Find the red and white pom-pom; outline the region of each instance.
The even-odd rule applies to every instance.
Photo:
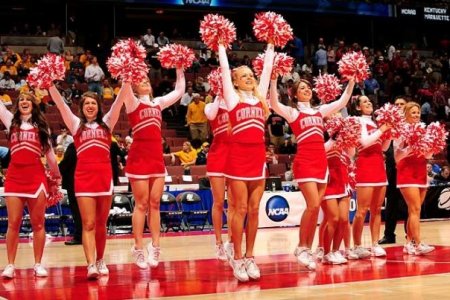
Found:
[[[206,44],[208,48],[214,51],[218,51],[218,46],[221,42],[225,47],[230,48],[232,43],[236,38],[236,30],[235,26],[232,22],[221,15],[215,14],[209,14],[204,17],[200,24],[200,31],[202,41]]]
[[[324,74],[314,78],[314,90],[317,94],[318,97],[322,102],[327,103],[332,101],[336,99],[342,92],[342,86],[339,82],[339,79],[335,75],[329,74]]]
[[[273,42],[274,45],[282,48],[286,45],[288,41],[292,40],[293,36],[293,31],[291,27],[284,19],[281,15],[269,11],[256,14],[255,19],[253,23],[253,27],[255,36],[259,41],[269,42]]]
[[[47,169],[46,174],[49,191],[46,203],[47,207],[50,207],[57,204],[58,203],[62,200],[64,196],[61,192],[59,188],[60,182],[60,180],[53,177]]]
[[[394,105],[387,102],[384,106],[375,111],[376,119],[379,124],[386,124],[391,126],[390,135],[393,138],[397,138],[402,135],[402,131],[404,127],[405,121],[404,115],[400,109]]]
[[[222,78],[221,69],[220,67],[216,69],[212,71],[211,71],[207,78],[208,81],[210,86],[211,91],[216,95],[222,98],[223,98],[223,89]]]
[[[338,63],[339,67],[338,71],[343,79],[349,80],[352,78],[357,82],[361,82],[368,78],[369,68],[365,57],[362,53],[358,52],[351,52],[343,55],[342,59]]]
[[[183,45],[177,44],[171,44],[165,46],[161,48],[158,54],[158,58],[161,62],[161,66],[168,69],[171,68],[181,68],[185,69],[189,68],[193,64],[195,57],[193,50]]]
[[[278,77],[278,76],[282,76],[286,75],[290,73],[292,69],[294,59],[284,53],[276,53],[273,64],[271,77],[274,79]],[[264,54],[260,54],[252,61],[253,68],[255,75],[259,77],[261,74],[264,66],[265,52]]]
[[[330,136],[331,137],[340,132],[343,128],[344,124],[344,119],[341,117],[336,116],[329,118],[324,125],[326,130]]]
[[[447,145],[448,132],[447,131],[444,124],[442,124],[438,122],[432,122],[427,126],[426,131],[426,140],[431,142],[427,151],[432,153],[435,154],[439,153],[443,151]]]
[[[351,162],[347,165],[349,184],[352,191],[356,190],[356,165],[354,161],[350,161]]]
[[[420,156],[424,155],[428,148],[430,143],[427,141],[426,136],[427,131],[425,123],[416,123],[412,124],[408,124],[404,125],[403,136],[407,145],[411,150],[412,154],[416,156]]]
[[[361,135],[361,123],[357,117],[348,117],[343,120],[343,126],[336,139],[335,147],[341,150],[353,148],[358,146]]]
[[[28,83],[31,87],[35,87],[41,89],[47,89],[52,85],[54,80],[63,80],[65,76],[65,72],[66,70],[64,64],[64,57],[55,54],[49,53],[44,55],[41,59],[37,61],[37,66],[30,69],[30,72],[27,78]]]
[[[112,53],[110,58],[108,58],[107,63],[108,70],[113,78],[119,78],[126,82],[139,83],[143,81],[148,75],[149,68],[145,62],[146,54],[145,48],[138,42],[131,39],[121,40],[112,47]]]

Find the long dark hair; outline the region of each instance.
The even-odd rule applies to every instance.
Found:
[[[292,87],[291,91],[292,93],[292,103],[296,105],[293,106],[296,107],[298,102],[297,96],[297,92],[300,84],[303,83],[304,83],[309,86],[309,87],[312,91],[313,86],[312,86],[311,82],[305,79],[301,79],[295,83],[294,84]],[[310,102],[313,100],[313,97],[311,97]]]
[[[21,113],[19,109],[19,101],[23,99],[31,100],[32,104],[31,119],[30,121],[32,125],[38,129],[39,138],[41,145],[43,153],[46,153],[51,147],[49,143],[50,136],[50,132],[48,124],[46,119],[44,115],[41,111],[36,96],[30,93],[23,93],[18,96],[14,102],[12,109],[13,117],[11,124],[10,132],[8,138],[12,137],[10,133],[14,130],[14,128],[20,131],[20,127],[22,122],[21,117]]]
[[[98,112],[95,121],[96,122],[107,131],[111,131],[109,127],[104,123],[103,118],[103,114],[101,102],[100,98],[97,93],[89,91],[82,94],[79,106],[79,112],[81,124],[80,125],[80,130],[84,130],[88,122],[85,115],[84,114],[83,109],[84,103],[86,100],[86,98],[91,98],[95,100],[97,104],[98,108]]]
[[[352,96],[350,104],[350,115],[356,116],[360,116],[362,115],[360,110],[356,109],[360,106],[361,98],[365,95],[355,95],[357,96]],[[372,102],[370,99],[370,98],[368,99]]]

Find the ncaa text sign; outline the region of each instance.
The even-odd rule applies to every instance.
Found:
[[[303,196],[301,192],[283,192],[266,192],[264,193],[260,203],[259,214],[259,228],[271,227],[299,226],[301,216],[306,208],[306,204]]]

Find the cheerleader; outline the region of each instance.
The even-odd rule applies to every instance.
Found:
[[[35,277],[48,277],[48,272],[41,263],[46,238],[44,222],[45,222],[46,197],[48,197],[48,190],[47,179],[41,157],[43,153],[50,168],[50,175],[58,180],[60,176],[55,156],[49,140],[50,136],[49,127],[34,95],[27,93],[21,95],[15,100],[11,113],[0,100],[0,118],[8,132],[9,144],[11,152],[11,159],[5,181],[4,192],[8,214],[8,226],[6,236],[6,243],[8,264],[1,274],[3,278],[11,279],[15,277],[15,268],[14,264],[18,247],[19,237],[25,203],[28,207],[33,234],[34,272]]]
[[[408,208],[407,235],[407,242],[404,248],[404,253],[416,255],[422,255],[434,251],[434,247],[421,242],[420,231],[420,216],[421,206],[425,198],[428,185],[426,166],[427,160],[431,158],[431,153],[424,156],[419,156],[412,154],[410,149],[404,139],[401,138],[394,141],[394,153],[397,169],[397,188],[399,188],[407,204]],[[406,122],[412,124],[420,122],[420,105],[415,102],[409,102],[404,106],[404,111]]]
[[[127,164],[125,170],[130,182],[135,202],[132,220],[134,244],[131,250],[136,265],[141,269],[158,266],[160,254],[160,200],[163,193],[166,173],[163,156],[161,128],[162,124],[162,110],[170,106],[180,99],[185,90],[185,77],[182,69],[176,69],[177,77],[175,90],[164,96],[153,98],[150,82],[148,77],[140,83],[132,86],[127,85],[123,87],[129,96],[124,97],[125,105],[133,135],[133,142],[128,153]],[[146,216],[152,236],[152,240],[147,246],[148,257],[146,262],[144,254],[143,234]]]
[[[294,253],[299,263],[312,270],[315,270],[316,266],[311,250],[312,243],[314,238],[321,201],[324,195],[328,177],[328,170],[323,134],[324,128],[322,119],[336,112],[345,107],[351,96],[354,85],[354,80],[350,80],[344,92],[339,100],[331,103],[322,105],[317,109],[311,107],[310,101],[312,97],[312,88],[310,83],[305,80],[301,80],[293,86],[292,93],[296,98],[298,102],[296,108],[286,106],[278,102],[278,97],[276,87],[276,80],[273,80],[271,86],[271,93],[270,102],[273,110],[289,122],[290,126],[296,137],[297,143],[297,152],[294,159],[293,168],[294,178],[298,183],[306,202],[306,209],[303,214],[301,219],[299,233],[299,243]]]
[[[216,255],[219,260],[224,261],[233,257],[233,243],[231,242],[231,226],[234,209],[231,200],[231,191],[228,192],[228,212],[227,216],[229,241],[223,244],[222,237],[222,220],[226,181],[224,176],[224,172],[227,161],[229,136],[228,130],[229,122],[228,112],[223,99],[217,96],[212,103],[205,104],[205,114],[210,122],[211,130],[214,136],[212,144],[208,153],[207,166],[207,175],[210,181],[213,198],[212,218],[216,241]]]
[[[265,121],[269,113],[265,97],[269,85],[274,56],[274,44],[269,43],[266,50],[264,65],[260,81],[258,85],[251,69],[246,66],[243,66],[233,69],[231,76],[224,44],[219,46],[219,58],[222,74],[224,98],[228,113],[231,126],[231,132],[228,155],[225,168],[225,176],[228,180],[235,209],[231,225],[234,248],[233,274],[241,282],[260,278],[260,271],[255,262],[253,253],[258,225],[259,204],[263,194],[266,170],[265,159]],[[246,251],[244,256],[241,247],[243,235],[244,221],[247,215],[246,234]]]
[[[359,142],[358,151],[356,162],[356,180],[357,210],[353,222],[353,233],[354,247],[351,254],[360,258],[365,258],[371,255],[378,257],[386,256],[386,252],[378,243],[380,233],[381,217],[381,206],[384,200],[387,183],[387,179],[383,154],[388,149],[390,142],[389,138],[382,142],[381,135],[391,128],[388,124],[382,124],[379,128],[372,119],[373,106],[370,100],[367,96],[358,96],[353,103],[355,113],[361,115],[360,119],[361,123],[361,137]],[[371,252],[361,246],[362,233],[366,214],[370,207],[370,227],[372,242]]]
[[[323,245],[325,254],[323,258],[323,263],[330,264],[340,264],[348,262],[339,250],[342,239],[347,231],[349,222],[348,218],[350,190],[348,172],[348,165],[354,154],[354,149],[344,150],[340,150],[336,149],[334,140],[330,139],[325,143],[325,149],[327,157],[327,161],[329,170],[329,178],[322,204],[322,208],[324,212],[324,221],[326,225],[323,234]],[[331,251],[331,243],[333,246]]]
[[[87,92],[82,95],[79,105],[80,117],[75,116],[53,84],[48,91],[59,110],[66,125],[74,137],[74,142],[77,153],[77,163],[75,173],[74,188],[82,221],[82,241],[87,263],[87,279],[95,279],[102,275],[108,275],[109,271],[103,259],[105,250],[107,221],[112,200],[113,185],[110,152],[112,137],[111,132],[119,117],[124,96],[119,93],[118,97],[107,114],[103,116],[99,95],[93,92]]]

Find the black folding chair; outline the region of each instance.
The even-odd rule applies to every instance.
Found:
[[[185,224],[188,230],[192,228],[197,229],[195,228],[200,228],[203,230],[208,221],[208,215],[209,211],[205,209],[201,197],[197,193],[193,192],[183,192],[177,196],[177,201],[181,204],[181,208],[183,215]]]
[[[174,231],[183,231],[183,215],[178,202],[177,201],[176,197],[172,194],[168,192],[164,192],[161,198],[160,205],[161,229],[163,232],[167,232],[171,229]]]

